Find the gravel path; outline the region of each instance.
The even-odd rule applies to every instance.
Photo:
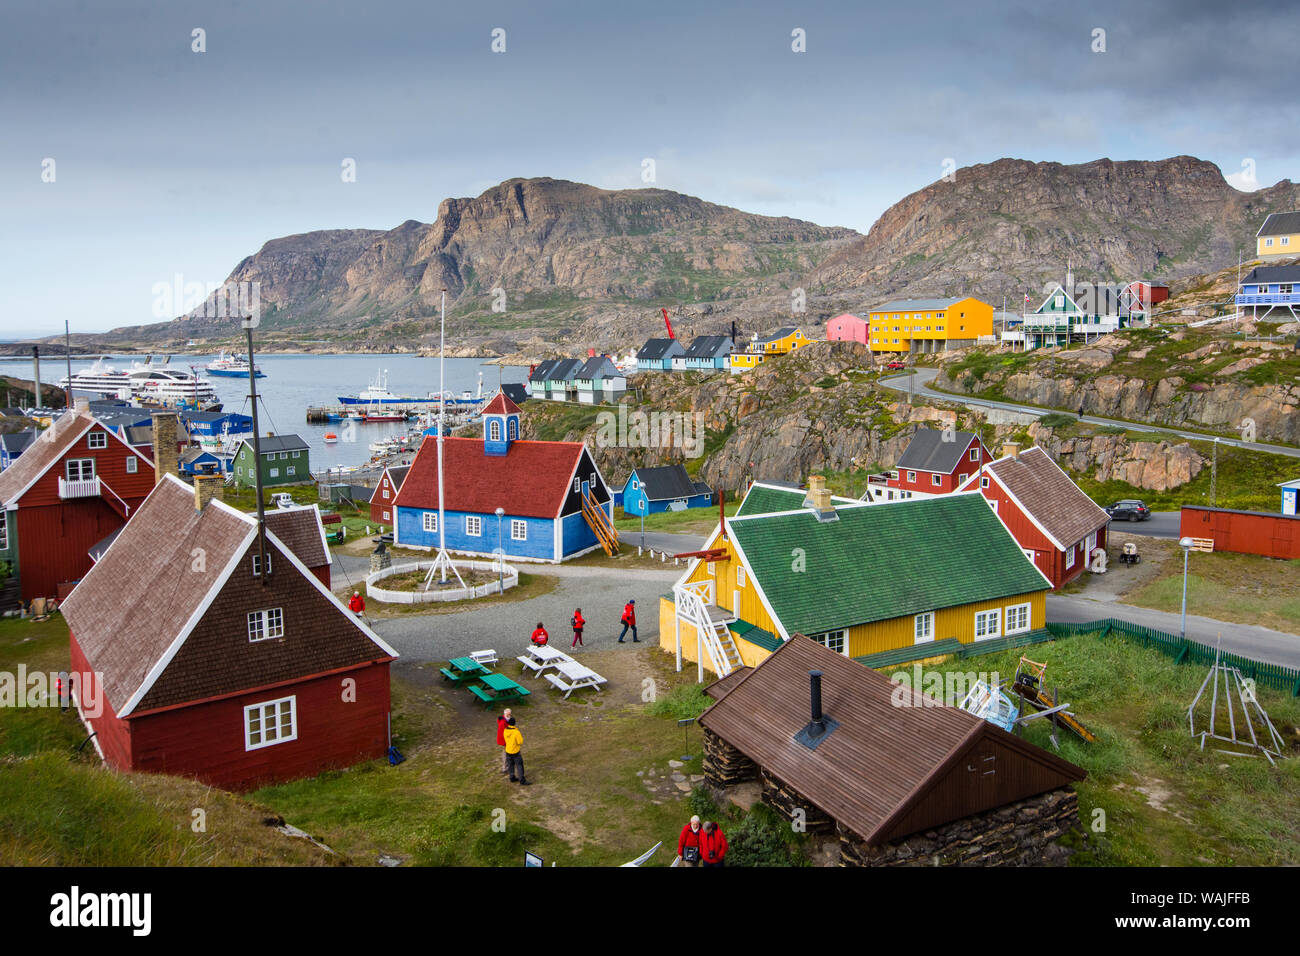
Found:
[[[658,641],[658,599],[683,572],[669,565],[669,570],[628,570],[557,565],[519,565],[528,571],[560,578],[555,590],[528,600],[466,607],[463,611],[425,615],[415,614],[369,620],[374,630],[398,651],[406,662],[440,662],[478,650],[492,648],[503,658],[521,655],[538,620],[542,621],[551,637],[551,644],[575,655],[586,649],[616,649],[622,609],[629,597],[636,600],[640,644]],[[369,558],[334,553],[334,584],[358,583],[369,570]],[[571,649],[572,633],[569,622],[575,608],[580,606],[587,621],[582,648]],[[625,643],[632,646],[630,632]]]

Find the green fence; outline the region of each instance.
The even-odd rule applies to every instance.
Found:
[[[951,638],[927,644],[915,645],[855,658],[857,662],[875,669],[898,666],[919,660],[951,654],[961,658],[980,656],[1079,635],[1097,635],[1099,639],[1115,637],[1155,649],[1176,662],[1207,666],[1215,661],[1215,648],[1165,632],[1116,619],[1102,619],[1083,623],[1048,623],[1045,628],[1026,633],[966,644]],[[1240,669],[1243,677],[1254,679],[1258,684],[1300,696],[1300,670],[1224,652],[1219,655],[1220,662]]]

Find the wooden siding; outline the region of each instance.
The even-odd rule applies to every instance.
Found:
[[[8,515],[17,525],[20,544],[20,571],[23,601],[56,595],[60,584],[77,581],[87,573],[92,565],[88,552],[94,545],[125,524],[123,518],[99,497],[63,500],[59,505],[41,507],[21,507]]]
[[[131,769],[192,777],[214,786],[238,790],[314,775],[324,770],[382,757],[388,747],[387,722],[390,706],[389,664],[377,663],[340,673],[227,698],[131,718],[134,757]],[[292,696],[295,700],[297,739],[252,750],[245,750],[244,707]],[[344,701],[344,680],[355,680],[355,701]]]
[[[114,769],[126,771],[132,769],[131,742],[131,729],[128,722],[116,717],[116,711],[125,701],[112,702],[105,698],[101,676],[89,666],[75,635],[70,635],[70,673],[80,674],[79,680],[88,681],[93,685],[93,693],[87,692],[80,693],[79,708],[91,730],[96,734],[95,741],[107,764]],[[92,717],[87,708],[87,702],[93,700],[99,701],[100,714]]]
[[[1300,516],[1182,506],[1180,518],[1180,535],[1213,539],[1215,550],[1258,555],[1275,558],[1292,559],[1300,558]]]
[[[397,492],[393,488],[389,473],[385,471],[372,497],[370,505],[370,517],[373,522],[391,525],[395,524],[394,515]],[[384,492],[388,492],[388,498],[384,497]]]

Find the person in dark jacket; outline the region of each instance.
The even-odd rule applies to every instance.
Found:
[[[630,599],[625,606],[622,613],[621,620],[623,624],[623,630],[618,638],[618,642],[622,643],[629,629],[632,631],[633,642],[640,642],[637,634],[637,630],[635,614],[635,599]]]
[[[547,632],[544,628],[542,622],[538,621],[534,631],[531,636],[532,643],[537,646],[544,646],[548,644],[549,636]]]
[[[512,715],[507,721],[503,734],[509,769],[509,780],[525,786],[530,785],[525,776],[524,765],[522,754],[522,733],[517,729],[515,719]]]
[[[582,615],[581,608],[576,608],[571,621],[573,629],[574,635],[572,647],[583,645],[582,636],[583,629],[585,625],[585,620]]]
[[[701,824],[699,816],[692,816],[689,822],[683,828],[679,837],[678,858],[682,866],[693,867],[698,866],[700,860]]]
[[[718,825],[711,820],[703,824],[699,840],[701,863],[703,867],[723,866],[728,846],[726,839]]]

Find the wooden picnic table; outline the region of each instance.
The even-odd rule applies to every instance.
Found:
[[[547,680],[556,688],[564,691],[564,699],[568,698],[572,691],[584,687],[592,687],[600,691],[600,686],[608,680],[579,662],[572,660],[557,663],[556,668],[559,674],[551,674],[545,675]]]
[[[439,669],[442,675],[454,684],[458,684],[465,680],[477,678],[490,672],[481,664],[470,657],[460,657],[450,660],[448,667]]]
[[[546,668],[558,666],[561,662],[569,662],[573,660],[569,655],[562,651],[545,645],[540,646],[534,645],[527,650],[526,654],[516,657],[526,670],[530,670],[539,676]]]
[[[487,673],[479,679],[486,686],[487,690],[476,686],[471,686],[470,691],[486,704],[491,704],[496,702],[520,699],[529,695],[530,691],[503,674],[495,673]]]

